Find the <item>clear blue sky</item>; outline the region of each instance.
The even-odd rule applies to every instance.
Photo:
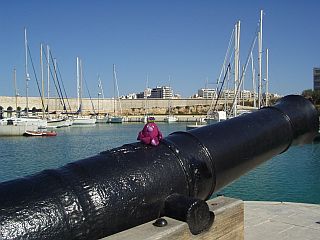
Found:
[[[120,94],[142,91],[146,83],[146,75],[149,74],[149,86],[168,85],[168,75],[171,75],[171,85],[176,92],[186,97],[196,93],[197,89],[204,87],[206,78],[211,82],[215,82],[219,74],[232,29],[237,20],[241,20],[241,62],[244,63],[259,19],[260,9],[265,11],[264,19],[263,48],[269,48],[269,65],[270,91],[281,94],[300,93],[305,89],[312,88],[312,68],[320,65],[320,23],[319,19],[320,1],[278,1],[274,0],[262,1],[165,0],[109,0],[75,1],[67,0],[44,1],[2,0],[0,4],[0,95],[14,95],[12,75],[13,67],[17,67],[17,80],[20,95],[25,95],[24,58],[24,27],[28,28],[28,39],[33,59],[39,75],[39,50],[41,42],[49,44],[59,64],[63,81],[69,96],[76,96],[76,56],[82,57],[84,74],[92,96],[97,96],[97,73],[101,76],[106,97],[113,96],[112,73],[112,63],[116,64],[118,77]],[[32,80],[30,84],[30,95],[39,96],[30,64],[29,69]]]

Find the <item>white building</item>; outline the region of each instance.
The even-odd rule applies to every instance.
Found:
[[[217,94],[215,89],[201,88],[203,89],[199,89],[198,92],[198,97],[204,98],[208,99],[206,98],[217,98]]]
[[[128,95],[122,96],[121,95],[120,99],[137,99],[137,94],[135,93],[129,93]]]
[[[167,86],[163,86],[159,87],[159,86],[157,87],[152,89],[151,92],[150,98],[157,98],[168,99],[173,97],[173,89],[172,91],[171,87]]]

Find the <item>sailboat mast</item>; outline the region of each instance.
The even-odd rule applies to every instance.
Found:
[[[255,75],[255,70],[254,66],[253,57],[252,50],[251,53],[251,64],[252,76],[252,80],[253,96],[253,107],[256,107],[256,90]]]
[[[24,31],[25,49],[25,70],[26,86],[26,114],[27,118],[29,115],[29,111],[28,96],[28,84],[30,80],[30,77],[28,71],[28,50],[27,35],[27,31],[25,27]]]
[[[47,103],[48,115],[49,113],[49,107],[50,91],[50,59],[49,57],[50,53],[50,49],[48,45],[47,46]]]
[[[82,116],[82,106],[83,108],[82,99],[82,94],[83,84],[82,86],[83,82],[83,71],[82,64],[82,60],[81,58],[79,62],[80,66],[80,89],[79,93],[80,95],[80,99],[81,110],[80,112]]]
[[[99,79],[101,91],[102,99],[104,99],[105,98],[103,88],[102,82],[99,74]]]
[[[58,83],[57,68],[57,59],[55,58],[53,59],[54,75],[54,80],[57,84]],[[58,100],[59,92],[58,89],[55,95],[55,110],[56,112],[58,108],[57,104],[58,106]]]
[[[171,114],[171,100],[172,96],[169,96],[168,103],[168,116],[172,115]],[[171,88],[171,77],[169,74],[168,78],[169,86],[169,91]]]
[[[261,108],[262,102],[262,32],[263,14],[263,10],[261,10],[260,13],[260,30],[258,34],[258,46],[259,44],[258,51],[259,51],[258,53],[259,71],[259,78],[258,95],[258,108]]]
[[[234,101],[233,112],[233,116],[236,117],[237,115],[237,92],[239,81],[239,58],[240,40],[240,21],[238,21],[235,26],[235,49],[234,66],[235,70],[234,71]]]
[[[114,92],[114,97],[113,101],[114,99],[113,104],[114,102],[113,107],[114,117],[116,114],[116,102],[115,98],[116,86],[116,75],[115,68],[115,64],[113,64],[113,78]]]
[[[14,67],[13,72],[13,79],[14,83],[15,97],[15,104],[16,108],[15,108],[17,112],[17,99],[18,95],[17,91],[16,78],[16,67]]]
[[[98,73],[98,109],[97,114],[99,117],[100,109],[100,95],[102,94],[101,91],[101,83],[100,76]]]
[[[42,103],[42,107],[43,119],[45,114],[44,97],[44,76],[43,59],[43,45],[41,42],[40,47],[40,59],[41,75],[41,85],[42,89],[41,87],[42,94],[41,92]]]
[[[76,60],[76,70],[77,86],[77,100],[78,110],[80,110],[80,81],[79,66],[79,57],[77,57]]]
[[[148,113],[147,99],[148,95],[147,97],[148,93],[148,88],[149,76],[147,73],[146,80],[146,87],[144,93],[144,97],[145,101],[144,106],[145,104],[145,114],[147,117]]]
[[[270,105],[269,104],[269,75],[268,77],[269,67],[268,65],[269,61],[269,50],[267,47],[266,52],[266,106]]]

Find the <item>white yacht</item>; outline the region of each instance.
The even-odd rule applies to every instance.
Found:
[[[147,123],[148,117],[148,115],[145,115],[141,118],[141,122],[146,123]]]
[[[64,127],[67,127],[72,126],[74,121],[73,118],[68,117],[65,122]]]
[[[6,118],[0,120],[0,136],[23,136],[23,134],[27,131],[36,131],[40,128],[38,128],[39,124],[35,121],[26,121],[25,119],[21,118]]]
[[[121,116],[111,116],[108,118],[108,122],[111,123],[123,123],[123,117]]]
[[[47,127],[50,128],[57,128],[64,127],[66,124],[66,119],[62,118],[49,118],[51,119],[47,119]]]
[[[124,118],[122,115],[122,111],[120,99],[119,95],[119,91],[118,87],[116,71],[115,68],[115,64],[113,64],[113,77],[114,89],[113,106],[113,115],[108,117],[108,123],[123,123],[124,119]],[[120,110],[120,115],[118,112],[118,107]],[[116,95],[115,91],[117,91],[117,97],[114,95]]]
[[[76,59],[77,75],[77,89],[78,113],[79,115],[73,119],[73,125],[94,125],[96,122],[96,118],[91,118],[88,116],[86,116],[82,115],[82,84],[83,80],[82,63],[81,58],[80,60],[78,56]]]
[[[205,120],[207,123],[208,124],[213,124],[218,122],[223,121],[227,119],[227,116],[225,111],[215,111],[213,112],[205,118]]]
[[[97,116],[96,119],[96,123],[99,124],[104,124],[108,122],[109,118],[109,116],[107,115],[103,116]]]
[[[164,120],[165,122],[170,123],[177,122],[178,120],[179,119],[175,116],[173,115],[169,115],[165,117]]]
[[[92,118],[85,116],[77,116],[77,117],[73,119],[73,125],[94,125],[96,122],[96,118]]]

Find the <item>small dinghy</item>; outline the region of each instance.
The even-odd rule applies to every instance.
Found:
[[[22,135],[27,136],[56,136],[57,134],[56,132],[52,131],[27,131]]]

